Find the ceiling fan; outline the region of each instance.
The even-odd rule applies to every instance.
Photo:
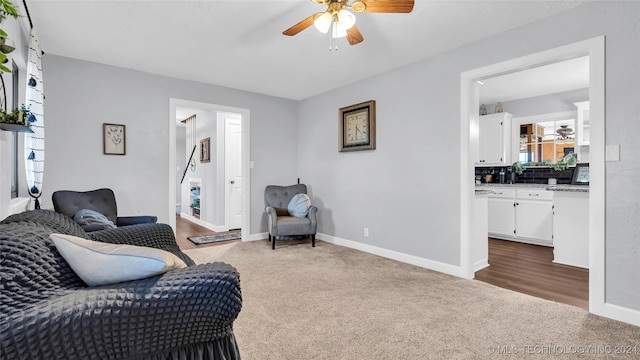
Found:
[[[306,18],[283,32],[284,35],[293,36],[313,25],[320,31],[324,33],[331,31],[331,38],[346,37],[350,45],[355,45],[365,40],[355,24],[355,15],[348,10],[358,13],[409,13],[413,10],[414,0],[357,0],[349,4],[349,0],[311,0],[314,2],[327,6],[326,12],[318,12]]]

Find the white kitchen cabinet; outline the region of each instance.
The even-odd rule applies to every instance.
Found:
[[[488,233],[495,237],[504,236],[513,237],[515,232],[515,218],[514,214],[515,198],[515,189],[491,189],[495,192],[489,196],[488,203]]]
[[[472,218],[472,236],[471,253],[473,264],[474,272],[478,271],[489,266],[488,261],[488,216],[488,198],[486,194],[476,192],[474,204],[474,215]]]
[[[511,165],[511,123],[512,115],[508,113],[499,113],[481,116],[479,117],[478,128],[479,144],[477,164],[482,166],[507,165]]]
[[[573,103],[577,107],[576,122],[576,127],[575,132],[576,144],[579,146],[588,146],[590,143],[590,103],[591,102],[587,101]]]
[[[589,192],[569,192],[559,191],[554,194],[554,220],[553,224],[554,242],[554,262],[578,267],[589,268]]]
[[[590,105],[589,101],[575,102],[574,104],[577,108],[576,123],[575,135],[576,151],[578,162],[589,162],[590,129]]]
[[[496,193],[489,196],[488,205],[488,232],[490,236],[501,239],[513,240],[547,246],[553,246],[553,192],[538,188],[501,188],[497,189],[491,188]]]
[[[516,193],[516,237],[521,239],[524,238],[534,240],[536,244],[553,246],[553,192],[537,189],[518,189]]]

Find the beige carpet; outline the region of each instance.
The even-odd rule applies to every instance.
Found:
[[[496,287],[479,281],[465,280],[320,241],[314,249],[308,242],[278,242],[275,252],[266,241],[235,243],[184,251],[198,263],[221,261],[233,264],[240,272],[244,306],[234,327],[243,360],[355,359],[359,360],[400,359],[583,359],[587,358],[640,359],[640,328],[592,315],[579,308],[540,299]],[[617,347],[635,347],[635,354],[615,354]]]

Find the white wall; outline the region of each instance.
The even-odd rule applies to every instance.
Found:
[[[51,207],[51,192],[62,189],[87,190],[102,187],[112,188],[116,194],[120,215],[153,214],[158,216],[158,221],[168,223],[169,186],[176,186],[169,179],[169,99],[174,98],[251,109],[251,157],[256,166],[251,173],[251,233],[265,231],[263,189],[267,184],[288,183],[297,177],[297,102],[290,100],[144,73],[136,71],[46,54],[43,59],[45,68],[46,105],[47,159],[43,203],[44,208]],[[102,126],[104,122],[126,124],[127,156],[102,155]]]
[[[158,214],[160,222],[166,222],[168,182],[168,98],[176,98],[251,109],[251,159],[256,163],[251,175],[251,233],[265,232],[263,189],[266,184],[291,184],[299,176],[309,187],[312,200],[319,208],[319,232],[329,235],[457,266],[460,258],[459,138],[460,72],[606,34],[606,143],[621,146],[621,161],[606,164],[606,302],[640,311],[640,209],[637,204],[640,194],[636,179],[640,177],[640,142],[636,141],[640,130],[640,69],[639,24],[640,2],[595,2],[530,25],[524,26],[441,55],[299,102],[159,76],[50,55],[44,57],[47,103],[47,172],[45,176],[44,207],[50,206],[50,193],[58,189],[90,189],[105,186],[115,189],[122,214]],[[377,100],[377,151],[337,153],[337,113],[339,108],[370,99]],[[127,123],[127,156],[119,157],[102,155],[101,126],[103,122]],[[363,238],[363,227],[369,227],[371,237]]]
[[[640,89],[639,2],[597,2],[577,8],[543,21],[518,28],[438,56],[302,101],[299,112],[300,176],[310,187],[314,203],[319,205],[318,231],[328,235],[457,266],[460,258],[459,160],[460,74],[465,71],[606,34],[606,132],[606,143],[621,145],[621,161],[607,163],[606,236],[606,302],[628,308],[640,310],[640,209],[637,205],[640,189],[635,182],[640,175],[640,144],[636,137],[640,132],[639,109]],[[337,112],[338,108],[371,99],[377,100],[377,149],[373,151],[342,153],[337,152]],[[369,227],[371,237],[363,238],[363,227]]]
[[[536,115],[576,110],[575,102],[589,101],[589,88],[545,95],[529,98],[502,102],[505,111],[510,113],[517,117],[531,116]],[[495,104],[490,104],[486,106],[489,113],[495,113]]]

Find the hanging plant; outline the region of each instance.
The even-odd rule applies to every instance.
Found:
[[[9,114],[5,110],[0,108],[0,123],[15,124],[22,125],[31,128],[31,123],[36,121],[35,115],[31,114],[30,109],[23,104],[21,107],[13,109]]]
[[[15,48],[6,44],[6,40],[8,35],[4,30],[0,28],[0,74],[5,73],[10,73],[11,71],[8,67],[4,65],[9,61],[7,54],[11,53]],[[19,15],[13,4],[8,0],[0,0],[0,24],[8,15],[16,19],[17,19]]]
[[[8,113],[4,109],[0,108],[0,129],[7,131],[20,132],[33,132],[31,129],[31,124],[37,120],[35,115],[30,112],[30,108],[24,105],[20,107],[15,109]]]

